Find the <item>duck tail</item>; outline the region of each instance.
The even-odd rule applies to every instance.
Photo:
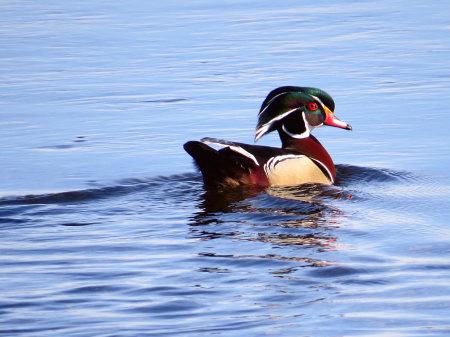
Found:
[[[198,169],[202,172],[205,185],[210,186],[236,186],[249,183],[249,178],[253,164],[252,161],[247,158],[235,158],[240,155],[226,148],[219,151],[199,141],[190,141],[184,144],[184,148],[187,153],[192,156]]]

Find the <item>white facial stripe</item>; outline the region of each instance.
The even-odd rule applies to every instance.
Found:
[[[284,123],[282,127],[282,128],[284,132],[285,132],[290,136],[297,139],[301,139],[309,137],[311,132],[316,126],[312,126],[307,122],[305,113],[303,111],[302,114],[302,118],[304,122],[306,129],[306,131],[301,134],[293,134],[286,130]]]
[[[255,142],[265,134],[270,128],[274,123],[282,119],[288,115],[298,109],[296,108],[282,114],[271,120],[267,123],[260,127],[258,131],[256,132],[255,137]]]
[[[259,112],[258,117],[268,108],[275,98],[283,94],[285,94],[283,93],[285,92],[281,93],[275,96],[271,99],[263,110]]]
[[[270,126],[271,125],[268,125],[261,127],[255,135],[255,140],[254,140],[255,142],[265,134],[268,130]]]
[[[310,132],[307,128],[306,131],[301,134],[296,134],[290,133],[290,132],[286,130],[284,123],[282,127],[282,128],[284,132],[288,134],[289,136],[293,138],[300,139],[306,138],[310,136]]]
[[[321,100],[317,97],[313,95],[309,95],[318,101],[322,106],[324,109],[325,107],[325,106]]]

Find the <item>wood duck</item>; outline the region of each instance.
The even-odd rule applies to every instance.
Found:
[[[252,145],[206,137],[198,141],[190,141],[184,144],[184,148],[194,159],[203,176],[204,184],[210,186],[226,186],[249,185],[272,186],[294,185],[306,183],[312,183],[333,184],[335,180],[335,168],[331,157],[322,145],[311,133],[314,128],[326,125],[352,130],[351,126],[335,117],[334,113],[335,105],[333,98],[326,92],[317,88],[305,87],[285,86],[272,90],[264,101],[259,112],[255,135],[255,142],[263,136],[273,131],[278,131],[282,144],[282,148]],[[223,148],[218,151],[205,143],[209,143]]]

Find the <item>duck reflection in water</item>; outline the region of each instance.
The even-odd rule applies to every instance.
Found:
[[[329,206],[331,199],[344,199],[348,196],[338,187],[320,184],[305,184],[294,186],[272,187],[263,188],[256,186],[216,189],[206,189],[198,202],[199,211],[191,218],[191,235],[204,241],[224,238],[253,242],[260,242],[270,244],[272,248],[282,248],[287,246],[310,249],[318,252],[335,249],[337,238],[330,233],[336,228],[342,213],[339,209]],[[324,266],[335,263],[304,257],[283,256],[271,254],[256,255],[252,254],[236,254],[226,255],[207,252],[202,256],[240,258],[265,258],[288,261],[298,261],[310,266]],[[302,250],[302,256],[311,254]],[[286,250],[280,249],[280,253]],[[300,252],[296,248],[295,253]]]

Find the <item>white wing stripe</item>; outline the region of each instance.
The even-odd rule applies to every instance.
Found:
[[[205,137],[200,140],[204,143],[208,143],[213,144],[224,147],[228,147],[229,149],[233,151],[241,154],[250,159],[258,166],[260,166],[254,155],[253,155],[244,149],[237,145],[236,145],[232,142],[217,139],[213,138]]]

